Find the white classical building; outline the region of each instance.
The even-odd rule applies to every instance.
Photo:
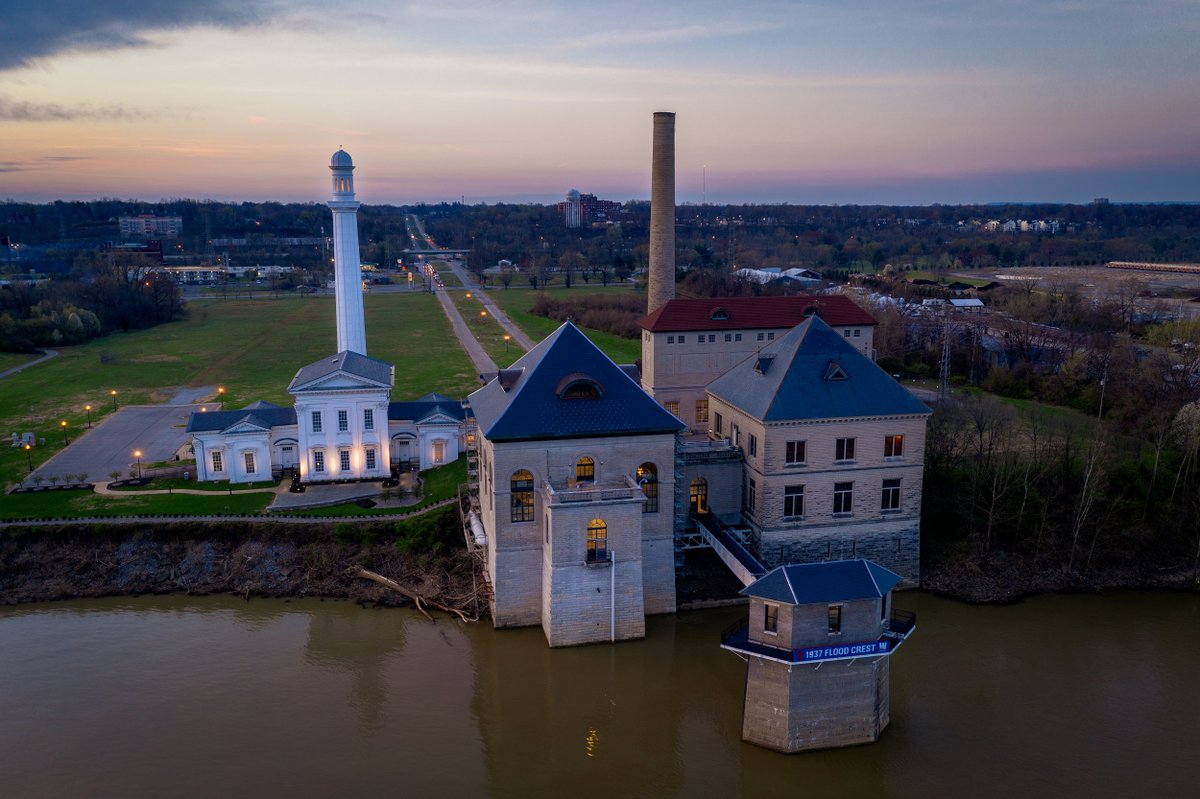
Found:
[[[330,204],[334,219],[336,314],[339,352],[298,369],[288,389],[295,402],[289,409],[260,401],[238,410],[192,413],[188,426],[197,460],[197,479],[251,482],[293,473],[306,483],[387,479],[394,467],[409,466],[424,469],[457,460],[461,448],[464,413],[461,402],[434,393],[412,402],[392,402],[389,397],[394,384],[394,366],[367,356],[356,216],[359,203],[355,200],[351,157],[340,149],[332,158],[333,192]]]

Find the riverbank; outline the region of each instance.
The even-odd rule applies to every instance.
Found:
[[[412,604],[406,597],[357,575],[359,568],[378,573],[431,600],[457,607],[474,616],[473,560],[455,539],[457,517],[454,511],[428,514],[420,524],[385,522],[345,525],[318,522],[285,526],[249,523],[235,525],[199,522],[152,523],[116,526],[80,524],[51,527],[11,527],[0,538],[0,604],[128,595],[179,593],[193,595],[230,593],[241,596],[342,598],[365,604],[400,606]]]
[[[470,615],[486,609],[486,602],[474,603],[474,562],[461,547],[456,513],[451,509],[425,515],[415,522],[359,522],[352,525],[315,521],[284,525],[250,522],[227,523],[188,521],[112,525],[83,523],[6,528],[0,536],[0,605],[110,596],[181,593],[190,595],[231,594],[247,597],[326,597],[384,606],[408,606],[408,598],[357,575],[360,568],[381,574],[434,601],[459,607]],[[1058,568],[1032,568],[1016,558],[995,558],[985,565],[969,559],[948,560],[925,566],[921,588],[933,594],[975,604],[1012,603],[1029,596],[1123,589],[1198,590],[1190,562],[1166,567],[1106,567],[1079,576]],[[679,582],[681,606],[699,607],[737,597],[739,586],[729,574],[708,574]]]
[[[1173,564],[1108,565],[1092,569],[1085,573],[1070,572],[1061,567],[1037,567],[1017,558],[995,557],[985,564],[970,558],[948,559],[923,566],[921,589],[933,594],[975,604],[1002,604],[1016,602],[1024,598],[1041,594],[1089,593],[1119,589],[1162,589],[1198,591],[1200,586],[1196,581],[1192,563],[1186,561]]]

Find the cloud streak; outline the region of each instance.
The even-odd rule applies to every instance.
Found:
[[[202,26],[235,29],[262,24],[281,13],[275,0],[43,0],[33,3],[13,3],[0,20],[0,38],[6,43],[0,50],[0,72],[19,69],[57,55],[68,53],[116,50],[149,46],[151,34]]]
[[[96,106],[85,105],[73,106],[66,106],[50,103],[35,103],[24,101],[16,101],[0,95],[0,122],[65,122],[81,120],[104,121],[138,121],[154,118],[156,115],[118,105]]]

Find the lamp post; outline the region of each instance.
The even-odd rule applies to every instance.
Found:
[[[221,410],[224,410],[224,397],[225,389],[223,386],[217,388],[217,390],[221,405]]]
[[[138,478],[141,479],[142,475],[141,459],[142,455],[142,450],[135,450],[133,454],[137,460],[137,470]]]
[[[33,471],[33,467],[31,455],[32,445],[27,443],[23,445],[27,455],[28,464],[30,475]]]
[[[471,292],[467,291],[465,295],[466,299],[470,299],[473,297],[472,296]]]
[[[480,313],[480,317],[483,318],[487,316],[487,311],[485,310],[481,310]]]
[[[87,411],[87,423],[88,429],[91,429],[92,425],[91,415],[92,405],[86,403],[85,408],[86,413]]]
[[[110,391],[111,398],[112,396],[113,409],[114,413],[118,408],[117,401],[117,394],[119,393],[114,389]]]
[[[511,335],[505,334],[503,337],[506,347],[506,354],[509,350],[509,344],[511,340]]]
[[[64,447],[70,444],[68,432],[68,422],[65,420],[60,421],[60,425],[63,431],[64,437]]]

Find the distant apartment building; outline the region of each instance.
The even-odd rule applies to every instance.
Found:
[[[175,238],[181,235],[183,227],[182,217],[178,216],[135,215],[119,217],[120,232],[122,236],[129,236],[147,238]]]
[[[602,200],[591,194],[582,194],[577,190],[573,189],[568,191],[565,200],[557,204],[558,211],[562,214],[565,226],[569,228],[575,228],[600,222],[605,222],[622,207],[621,203],[613,201]]]

